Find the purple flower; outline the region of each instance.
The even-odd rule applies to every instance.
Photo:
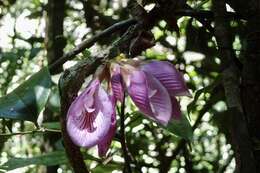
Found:
[[[183,95],[190,96],[190,94],[182,76],[177,70],[174,66],[167,62],[159,61],[150,61],[149,63],[141,64],[132,62],[123,64],[116,74],[117,75],[121,74],[125,86],[129,95],[139,110],[150,118],[162,124],[166,125],[172,118],[179,119],[181,115],[180,106],[175,96],[179,96]],[[116,95],[121,95],[122,82],[112,82],[112,88],[117,88],[117,90],[113,89],[113,93],[115,91]]]
[[[187,87],[182,74],[170,63],[165,61],[156,61],[154,60],[147,63],[142,66],[141,67],[142,71],[143,71],[154,76],[156,79],[160,81],[162,85],[166,88],[171,98],[172,106],[172,117],[175,119],[179,119],[181,116],[180,106],[175,96],[186,96],[191,97],[191,95]]]
[[[94,79],[84,91],[74,100],[69,109],[67,115],[67,130],[69,135],[74,143],[79,146],[88,148],[97,145],[100,150],[100,155],[104,155],[108,148],[111,142],[110,138],[113,137],[114,130],[115,126],[115,112],[114,105],[108,95],[105,91],[101,86],[99,79]]]
[[[137,69],[133,69],[135,70],[127,71],[123,72],[123,78],[125,82],[127,89],[129,95],[135,104],[139,109],[141,112],[153,119],[163,124],[167,124],[171,117],[172,110],[170,97],[167,91],[158,80],[153,77],[153,76],[142,71]]]
[[[128,94],[140,111],[150,118],[166,126],[171,119],[179,119],[181,115],[180,106],[175,96],[183,96],[181,95],[191,96],[181,74],[174,66],[167,62],[157,61],[151,61],[147,63],[142,63],[139,61],[127,60],[119,63],[121,64],[111,63],[110,68],[110,73],[111,76],[109,80],[112,91],[112,96],[109,96],[105,90],[101,86],[99,78],[92,80],[86,89],[74,100],[69,109],[67,115],[67,130],[69,135],[74,143],[79,146],[88,148],[97,145],[99,156],[105,156],[115,134],[116,130],[116,118],[115,105],[117,100],[122,102],[125,96],[124,89],[126,89]],[[104,74],[108,74],[104,70],[99,71],[96,76],[98,78]]]

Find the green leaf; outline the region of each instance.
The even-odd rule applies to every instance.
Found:
[[[61,128],[60,122],[46,122],[41,125],[44,127],[50,129],[60,130]]]
[[[173,120],[169,122],[167,126],[166,126],[159,124],[153,120],[144,115],[140,112],[137,111],[132,113],[134,114],[132,115],[136,116],[140,116],[145,118],[150,121],[157,123],[160,127],[166,130],[172,134],[185,139],[187,140],[191,140],[193,135],[193,131],[191,125],[189,121],[185,115],[182,115],[180,120]]]
[[[18,87],[10,93],[5,96],[0,98],[0,117],[2,118],[6,118],[20,120],[26,120],[34,122],[36,122],[38,116],[44,107],[48,99],[50,92],[51,82],[51,78],[47,67],[46,67],[41,70],[32,76]]]
[[[37,56],[38,54],[42,49],[41,47],[35,47],[37,48],[33,48],[30,50],[29,59],[30,60]]]
[[[51,166],[55,165],[64,164],[68,162],[65,152],[65,151],[61,150],[63,151],[56,151],[38,156],[33,157],[29,158],[11,158],[6,162],[0,166],[0,170],[5,170],[7,171],[23,167],[31,165],[42,165]]]
[[[15,157],[13,158],[9,158],[8,161],[0,165],[0,173],[2,169],[4,171],[9,171],[15,169],[31,165],[41,165],[50,166],[63,164],[67,164],[68,162],[68,160],[66,154],[64,150],[58,150],[60,151],[55,151],[37,156],[32,157],[28,158],[19,158]],[[101,162],[102,160],[86,153],[85,151],[83,154],[84,159],[94,161]],[[112,164],[113,168],[116,166],[121,166],[117,164]],[[109,165],[104,165],[102,166],[109,168],[110,163]]]
[[[221,77],[217,77],[215,81],[211,84],[207,86],[196,91],[193,101],[187,106],[188,114],[189,114],[196,108],[196,104],[198,100],[201,95],[207,93],[211,93],[215,87],[216,88],[221,82]]]
[[[121,171],[119,170],[123,170],[123,166],[121,165],[109,164],[105,165],[101,164],[99,164],[93,169],[92,170],[93,172],[98,173],[110,173],[116,170]]]
[[[85,49],[82,53],[82,55],[85,57],[83,58],[87,58],[90,57],[91,53],[89,49]]]
[[[180,120],[173,120],[170,122],[169,123],[166,127],[164,126],[160,126],[162,127],[173,134],[183,138],[187,140],[192,140],[193,132],[192,128],[190,124],[190,123],[185,115],[182,115]]]

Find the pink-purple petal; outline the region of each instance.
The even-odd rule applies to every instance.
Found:
[[[99,89],[97,93],[95,93],[95,97],[94,101],[95,107],[96,109],[101,111],[104,115],[105,116],[110,118],[111,120],[111,117],[114,113],[115,111],[113,102],[110,97],[105,90],[101,87],[99,87]]]
[[[135,70],[129,74],[129,80],[130,82],[128,87],[127,85],[127,90],[129,95],[135,104],[139,109],[141,112],[147,115],[151,115],[153,114],[150,106],[148,88],[145,74],[143,71]]]
[[[68,111],[67,116],[67,130],[69,135],[74,143],[79,146],[84,147],[91,147],[95,145],[106,135],[110,128],[111,121],[111,117],[113,113],[114,109],[113,110],[112,104],[107,94],[101,86],[99,80],[93,80],[83,93],[81,93],[74,101],[71,105]]]
[[[183,95],[187,96],[191,96],[185,83],[184,79],[182,75],[171,63],[164,61],[157,61],[153,60],[148,63],[141,66],[141,69],[146,72],[150,74],[151,74],[158,79],[169,92],[171,96],[183,96]]]
[[[109,124],[111,120],[102,114],[102,112],[99,112],[96,116],[95,114],[95,119],[93,122],[94,126],[92,131],[90,131],[86,128],[83,129],[79,128],[78,127],[75,123],[75,122],[71,116],[67,119],[67,127],[68,133],[74,143],[79,146],[88,148],[93,146],[97,144],[105,135],[109,129]]]
[[[149,95],[150,105],[152,109],[153,114],[152,117],[154,119],[158,122],[164,125],[165,125],[169,122],[172,117],[172,106],[170,97],[167,90],[166,89],[159,81],[150,74],[146,73],[147,84],[149,89]]]

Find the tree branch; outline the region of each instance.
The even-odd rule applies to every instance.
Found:
[[[122,21],[115,24],[101,32],[94,36],[89,39],[87,39],[81,43],[76,47],[72,50],[61,57],[56,61],[49,66],[50,71],[52,71],[54,70],[66,62],[66,61],[71,59],[83,51],[87,48],[91,47],[94,43],[103,37],[109,36],[111,34],[115,32],[124,28],[126,28],[136,23],[137,22],[133,19],[127,19],[129,20]]]
[[[47,132],[56,133],[61,133],[61,131],[56,129],[40,128],[42,129],[38,129],[29,131],[18,132],[12,133],[4,133],[0,134],[0,137],[9,137],[17,135],[33,134],[42,133],[49,133]]]
[[[210,20],[214,20],[214,13],[212,11],[206,10],[201,10],[185,9],[180,9],[178,10],[177,10],[173,13],[177,16],[186,16],[202,18]],[[227,12],[225,17],[229,18],[227,19],[238,20],[243,19],[247,19],[247,17],[242,15],[242,14],[231,12]]]
[[[57,58],[61,57],[63,54],[63,50],[66,44],[66,42],[63,36],[63,24],[65,13],[64,8],[65,10],[65,0],[48,0],[47,7],[46,31],[45,43],[47,52],[47,56],[48,64],[51,64],[57,60]],[[59,67],[51,71],[53,73],[58,73],[62,71],[63,70]]]

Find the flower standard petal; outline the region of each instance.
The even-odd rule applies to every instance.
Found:
[[[141,69],[146,72],[150,74],[151,74],[158,79],[169,92],[171,96],[183,96],[183,95],[187,96],[191,96],[186,85],[182,75],[171,63],[164,61],[157,61],[153,60],[148,63],[141,66]]]
[[[123,70],[123,75],[122,75],[126,84],[127,90],[129,95],[135,104],[139,109],[139,110],[150,118],[162,124],[166,125],[171,118],[172,116],[172,107],[170,97],[167,90],[166,89],[157,79],[150,74],[149,74],[137,69],[131,69],[130,71],[124,72]]]
[[[146,73],[145,72],[146,76],[147,83],[149,90],[148,94],[149,94],[150,105],[152,109],[153,115],[152,119],[153,118],[156,121],[164,125],[168,125],[167,124],[170,120],[172,117],[172,106],[170,97],[167,90],[166,89],[159,81],[150,74]]]
[[[67,116],[67,130],[69,135],[74,143],[79,146],[86,147],[91,147],[97,144],[107,133],[110,127],[111,122],[112,110],[113,110],[111,101],[109,100],[108,96],[101,86],[100,87],[100,83],[97,79],[92,81],[85,91],[80,94],[71,105],[68,111]],[[103,108],[106,107],[106,109]]]
[[[151,115],[152,117],[153,113],[150,105],[149,98],[149,89],[147,85],[146,76],[144,72],[139,70],[131,70],[130,72],[126,72],[122,71],[123,72],[123,76],[122,74],[126,87],[127,87],[127,91],[129,95],[135,104],[139,109],[141,112],[147,115]]]

